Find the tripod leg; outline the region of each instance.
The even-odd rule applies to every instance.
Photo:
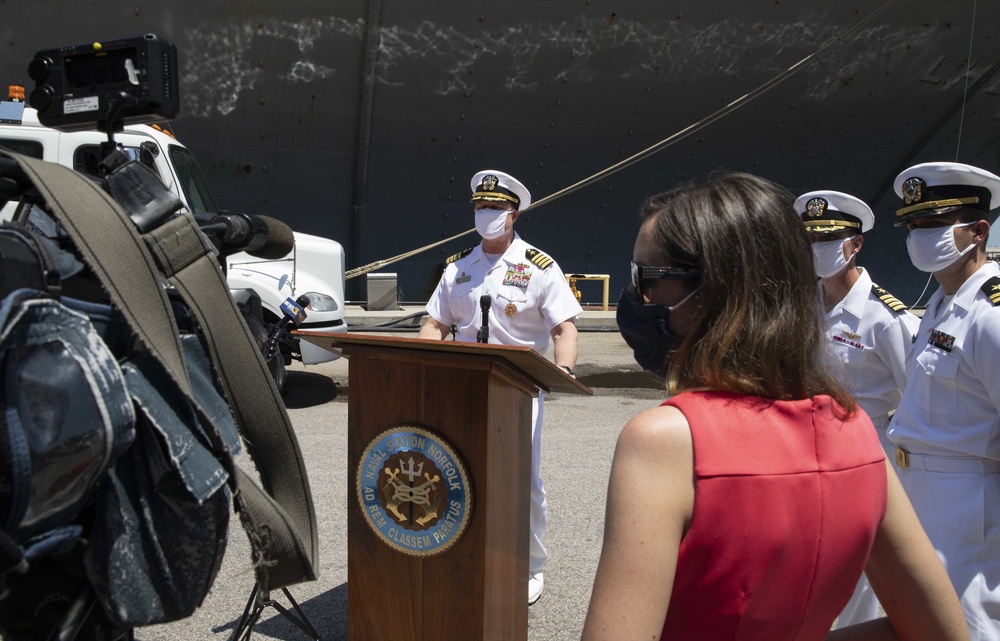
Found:
[[[252,614],[245,629],[245,633],[242,637],[241,641],[249,641],[253,630],[253,628],[258,621],[265,605],[259,603],[254,606]]]
[[[255,601],[258,590],[256,583],[252,590],[244,611],[240,619],[238,624],[234,629],[233,635],[231,636],[230,641],[237,641],[240,635],[247,626],[251,609]]]
[[[294,614],[276,602],[271,603],[277,609],[288,619],[306,634],[316,641],[320,639],[319,635],[313,627],[304,613],[287,588],[282,588],[283,592],[291,604],[296,614]]]
[[[272,607],[312,639],[316,641],[320,640],[319,634],[313,627],[304,613],[287,588],[281,589],[291,603],[294,613],[266,595],[262,598],[255,584],[242,616],[229,641],[249,641],[254,627],[258,621],[264,608],[268,606]]]

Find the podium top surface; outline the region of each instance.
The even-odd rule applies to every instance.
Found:
[[[503,359],[524,372],[540,386],[548,391],[593,395],[593,391],[587,386],[570,376],[561,368],[557,367],[549,360],[528,347],[400,337],[394,336],[337,333],[333,332],[314,332],[297,330],[292,333],[299,338],[325,349],[341,352],[344,348],[357,347],[367,347],[448,354],[463,354]]]

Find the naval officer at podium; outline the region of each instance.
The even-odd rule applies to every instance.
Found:
[[[577,355],[577,334],[575,319],[582,311],[561,270],[553,259],[524,241],[512,230],[521,210],[531,203],[530,193],[522,183],[502,171],[486,170],[474,175],[471,182],[476,228],[483,239],[480,244],[448,258],[446,268],[426,307],[429,318],[419,332],[418,338],[443,339],[454,329],[457,341],[484,342],[529,347],[544,355],[548,351],[550,336],[554,347],[554,363],[573,376]],[[544,585],[542,569],[548,555],[542,541],[546,528],[546,498],[539,470],[544,391],[540,390],[532,405],[532,426],[531,489],[528,600],[531,605],[540,597]]]

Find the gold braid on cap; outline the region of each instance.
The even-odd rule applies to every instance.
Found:
[[[519,198],[495,191],[477,191],[473,193],[471,200],[475,201],[478,200],[494,201],[501,202],[506,201],[518,205],[519,203]]]
[[[804,225],[808,231],[838,231],[847,228],[860,228],[862,224],[844,220],[818,219],[820,220],[803,221]]]
[[[970,204],[977,204],[981,201],[979,197],[968,197],[964,198],[949,199],[923,202],[896,210],[897,217],[901,217],[916,211],[949,207],[955,207]]]

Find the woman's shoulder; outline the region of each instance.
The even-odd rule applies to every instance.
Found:
[[[683,452],[691,452],[692,440],[688,420],[678,408],[668,405],[662,405],[646,410],[633,417],[623,428],[618,440],[618,448],[621,453],[639,456],[651,455],[656,458],[673,453],[679,449]]]
[[[637,487],[670,495],[677,501],[684,500],[693,505],[693,488],[694,448],[691,433],[685,416],[676,408],[668,406],[659,406],[643,411],[632,418],[621,431],[615,451],[613,475],[621,480],[628,479]],[[690,504],[679,516],[683,522],[690,518]]]

